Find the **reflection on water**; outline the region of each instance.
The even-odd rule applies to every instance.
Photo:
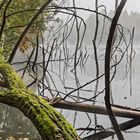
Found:
[[[24,116],[22,112],[21,112],[17,109],[14,108],[1,103],[0,104],[0,140],[41,140],[40,136],[37,131],[33,124],[32,123],[28,118]]]

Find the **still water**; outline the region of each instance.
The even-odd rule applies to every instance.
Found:
[[[139,72],[140,74],[139,56],[140,58],[140,49],[138,45],[135,45],[134,47],[136,54],[134,60],[133,58],[132,77],[132,93],[131,95],[130,90],[129,73],[127,77],[126,74],[125,76],[126,70],[125,62],[123,62],[118,66],[116,76],[111,85],[112,91],[113,103],[117,104],[130,107],[139,109],[140,105],[139,99],[140,97],[139,93],[140,89],[139,83],[140,79]],[[85,68],[86,69],[82,70],[79,68],[77,68],[79,81],[80,81],[80,85],[82,85],[92,80],[96,77],[95,74],[96,73],[95,68],[95,63],[93,57],[93,48],[88,47],[87,50],[90,56],[86,64],[85,63]],[[67,69],[67,77],[65,77],[65,89],[60,80],[55,74],[51,74],[55,82],[58,86],[58,90],[61,91],[65,92],[66,87],[71,87],[76,88],[73,75],[71,72],[71,67]],[[86,114],[81,112],[78,112],[75,125],[76,128],[85,127],[89,124],[89,120]],[[80,97],[83,97],[88,99],[92,97],[93,97],[95,88],[95,83],[93,83],[83,88],[85,89],[84,90],[80,92]],[[131,129],[128,133],[124,133],[125,139],[128,140],[133,140],[131,139],[139,140],[140,134],[140,127],[137,127],[133,129],[132,130],[136,132],[131,134]],[[111,126],[110,121],[108,117],[103,115],[97,115],[97,119],[98,125],[102,125],[105,129]],[[69,122],[73,123],[74,111],[69,111],[63,110],[62,113],[66,118]],[[96,99],[96,104],[103,105],[104,105],[104,93],[103,91]],[[104,71],[104,61],[103,56],[102,58],[99,62],[100,69],[100,73],[101,75]],[[104,87],[104,78],[100,78],[98,90],[102,91]],[[90,117],[92,122],[90,126],[91,127],[95,127],[94,122],[94,116],[93,114],[89,114]],[[121,118],[117,118],[119,123],[123,122],[129,120],[127,119]],[[53,69],[57,72],[59,71],[56,63],[54,67],[53,65]],[[87,136],[87,133],[83,133],[82,137]],[[83,91],[85,90],[91,90],[91,92],[89,92]],[[73,51],[73,47],[71,47],[71,51]],[[105,140],[109,140],[113,138],[109,138]],[[64,77],[62,76],[63,74],[61,71],[62,77],[63,79]],[[72,94],[76,96],[77,93]],[[23,57],[21,55],[21,53],[19,57]],[[24,80],[28,81],[28,78]],[[88,135],[92,134],[92,132],[88,134]],[[114,139],[118,140],[117,139],[116,136]],[[45,95],[49,96],[47,93]],[[66,91],[70,91],[70,88],[69,90]],[[52,68],[52,66],[49,67]]]
[[[126,71],[126,67],[124,62],[123,62],[118,66],[116,76],[112,83],[111,88],[112,86],[112,95],[114,103],[119,105],[126,106],[138,109],[140,108],[140,92],[139,94],[140,88],[139,82],[140,80],[140,67],[139,63],[140,53],[140,49],[138,45],[135,45],[134,48],[136,54],[133,60],[132,65],[133,63],[132,72],[132,95],[130,92],[130,88],[129,73],[127,76],[125,75]],[[80,78],[81,83],[85,83],[91,80],[92,78],[90,77],[95,77],[95,69],[94,65],[95,65],[92,59],[90,61],[90,58],[86,65],[87,70],[84,74],[84,72],[79,76]],[[124,133],[123,133],[126,140],[133,140],[131,139],[139,140],[140,134],[140,127],[138,126]],[[85,113],[78,112],[76,123],[76,128],[85,127],[87,126],[89,122],[88,118]],[[102,127],[107,128],[111,126],[110,121],[108,117],[103,115],[97,115],[98,124],[104,126]],[[65,116],[72,124],[73,120],[74,112],[70,111],[64,111]],[[96,100],[97,100],[96,104],[103,105],[104,105],[104,91],[102,94],[98,96]],[[83,97],[89,98],[93,96],[93,93],[81,92],[80,96]],[[102,78],[99,83],[99,92],[104,86],[104,78]],[[85,88],[83,89],[94,90],[95,86],[95,83],[89,85]],[[100,61],[100,69],[101,67],[100,74],[104,73],[103,72],[104,66],[104,61]],[[121,118],[117,118],[118,122],[121,123],[129,120],[130,119]],[[73,85],[68,82],[67,85],[74,87],[74,85]],[[94,122],[93,119],[93,115],[89,114],[91,116],[91,120]],[[94,123],[93,122],[90,127],[94,127]],[[108,138],[105,140],[109,140],[113,138],[110,138],[112,137]],[[85,133],[81,136],[86,136],[86,133]],[[89,52],[91,52],[91,50],[89,47]],[[116,139],[118,138],[114,137],[115,140],[118,140]]]

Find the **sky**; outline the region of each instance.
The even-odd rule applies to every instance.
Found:
[[[124,9],[127,9],[130,14],[131,11],[136,12],[140,12],[140,0],[127,0],[126,4]],[[95,0],[75,0],[76,4],[78,7],[82,7],[92,9],[94,10],[95,4],[94,6]],[[115,5],[115,0],[99,0],[99,4],[101,4],[106,5],[107,9],[107,11],[112,10],[110,9],[114,9]],[[85,17],[89,16],[88,15],[88,13],[82,12],[80,13]],[[69,0],[71,1],[73,0]],[[119,1],[120,3],[120,0]]]

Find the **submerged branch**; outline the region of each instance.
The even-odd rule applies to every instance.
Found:
[[[115,130],[114,132],[113,128],[111,128],[108,130],[102,131],[92,135],[88,136],[82,139],[85,140],[95,140],[104,139],[109,137],[115,135]],[[138,119],[132,119],[134,120],[130,120],[123,123],[119,124],[120,129],[124,131],[125,131],[132,128],[137,126],[140,125],[140,120]]]

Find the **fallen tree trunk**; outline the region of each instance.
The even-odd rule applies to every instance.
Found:
[[[40,97],[34,95],[30,95],[30,93],[26,91],[20,90],[11,91],[13,92],[2,93],[1,91],[0,96],[0,102],[4,103],[11,106],[15,107],[21,110],[24,114],[26,116],[31,120],[37,129],[41,136],[43,140],[70,140],[74,139],[77,140],[79,139],[77,135],[75,130],[72,127],[64,118],[61,114],[56,111],[53,107],[49,105],[49,103],[44,100]]]
[[[17,108],[24,113],[24,115],[28,117],[33,123],[41,136],[42,140],[78,140],[80,139],[76,133],[75,129],[70,125],[62,115],[58,112],[45,100],[40,96],[34,95],[32,91],[28,90],[22,81],[10,65],[5,63],[1,63],[0,66],[0,73],[2,76],[3,82],[5,86],[5,89],[1,92],[0,93],[0,102],[4,103],[6,104]]]
[[[107,112],[106,107],[97,105],[92,105],[84,103],[79,103],[71,102],[59,101],[61,102],[57,102],[52,105],[57,108],[58,108],[71,110],[84,112],[93,113],[104,115],[108,115]],[[138,110],[136,110],[134,109],[121,106],[117,106],[116,104],[116,107],[112,105],[112,109],[115,116],[127,118],[140,118],[140,111]]]

